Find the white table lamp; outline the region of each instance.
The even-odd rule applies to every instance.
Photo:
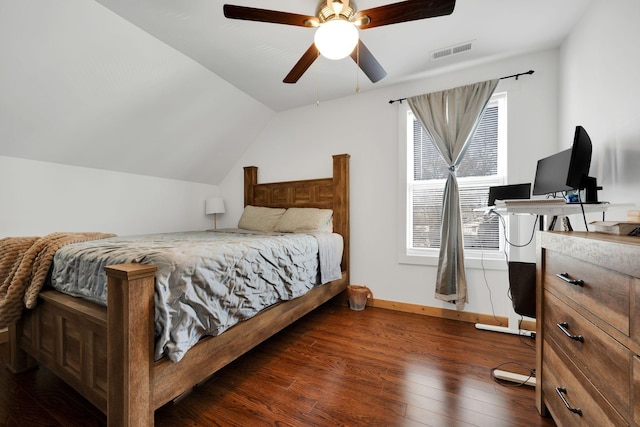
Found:
[[[222,198],[218,197],[214,197],[206,200],[205,203],[205,210],[206,214],[213,214],[213,221],[214,229],[218,228],[217,227],[216,222],[216,215],[219,213],[224,213],[225,211],[224,202]]]

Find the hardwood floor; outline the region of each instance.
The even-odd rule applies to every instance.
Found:
[[[492,368],[507,362],[501,369],[527,374],[536,365],[532,340],[511,335],[477,330],[473,324],[369,307],[359,312],[335,305],[326,304],[220,371],[179,402],[166,405],[155,412],[156,426],[396,426],[554,426],[553,420],[539,416],[535,408],[534,388],[497,382],[491,375]],[[44,368],[14,377],[4,368],[0,374],[0,426],[101,426],[106,424],[105,416]],[[7,355],[6,343],[0,346],[0,360],[4,366]]]

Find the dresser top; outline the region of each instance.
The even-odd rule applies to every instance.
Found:
[[[640,278],[640,237],[634,236],[623,236],[594,232],[570,232],[548,231],[538,234],[538,246],[551,251],[562,253],[575,258],[593,263],[609,269]]]

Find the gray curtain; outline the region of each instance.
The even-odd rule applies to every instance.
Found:
[[[426,94],[408,98],[408,103],[414,114],[431,137],[437,149],[448,166],[450,171],[445,185],[443,197],[440,254],[437,274],[435,298],[454,303],[460,311],[468,301],[464,262],[464,252],[461,214],[456,170],[462,160],[483,111],[500,80],[496,79],[434,93]]]

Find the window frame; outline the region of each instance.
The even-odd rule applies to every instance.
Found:
[[[398,110],[399,114],[399,194],[400,195],[398,217],[398,262],[402,264],[437,265],[439,258],[439,248],[412,248],[410,244],[412,237],[412,230],[410,226],[413,213],[413,206],[409,206],[413,185],[413,114],[409,106],[403,103]],[[502,185],[506,183],[507,173],[507,91],[492,94],[489,103],[499,103],[498,118],[498,164],[497,175],[486,177],[458,177],[459,188],[484,181],[488,185]],[[499,249],[493,250],[465,249],[465,265],[470,268],[480,268],[505,270],[504,228],[499,224]],[[427,186],[444,187],[444,179],[418,184]],[[508,217],[504,218],[508,229]]]

